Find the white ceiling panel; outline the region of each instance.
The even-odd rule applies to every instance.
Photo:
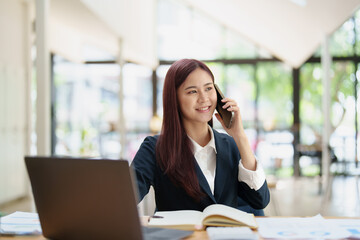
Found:
[[[347,20],[360,6],[360,0],[224,0],[220,1],[216,0],[181,0],[185,3],[205,13],[230,28],[238,32],[243,36],[255,44],[267,50],[272,54],[287,63],[291,66],[296,68],[302,65],[314,52],[321,44],[325,36],[331,34]]]

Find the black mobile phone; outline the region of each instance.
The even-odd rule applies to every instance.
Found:
[[[224,98],[225,98],[218,86],[215,84],[214,84],[217,95],[217,102],[216,109],[219,114],[223,120],[225,125],[227,128],[231,128],[233,117],[234,114],[226,109],[222,108],[222,107],[226,104],[220,101]]]

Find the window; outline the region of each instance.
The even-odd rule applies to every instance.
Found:
[[[54,56],[54,98],[53,102],[54,110],[54,128],[55,140],[53,152],[57,155],[69,155],[118,157],[120,149],[116,128],[118,121],[118,84],[119,66],[115,64],[80,64],[69,62],[59,56]]]

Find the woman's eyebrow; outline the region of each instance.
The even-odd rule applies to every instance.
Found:
[[[187,90],[192,88],[196,88],[196,86],[190,86],[186,88],[183,90]]]
[[[198,87],[194,86],[190,86],[184,89],[185,90],[189,90],[187,89],[195,88],[195,89]],[[203,85],[205,86],[211,85],[214,83],[210,82],[205,84]]]

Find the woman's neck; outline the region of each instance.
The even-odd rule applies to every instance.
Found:
[[[208,124],[207,123],[205,124],[196,124],[188,125],[184,126],[187,134],[189,136],[196,142],[201,146],[203,147],[208,144],[209,140],[210,142],[211,136],[209,130]]]

